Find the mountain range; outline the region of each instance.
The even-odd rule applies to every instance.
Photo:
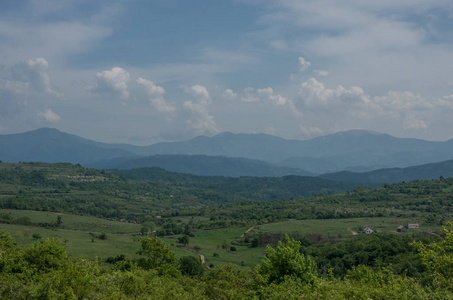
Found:
[[[204,175],[243,176],[264,176],[309,175],[342,172],[341,175],[324,175],[354,178],[354,172],[368,173],[378,169],[401,168],[445,161],[453,159],[453,139],[443,142],[439,142],[408,138],[398,138],[385,134],[360,130],[347,131],[306,140],[289,140],[265,134],[236,134],[225,132],[212,137],[200,136],[186,141],[159,143],[147,146],[137,146],[125,144],[107,144],[86,139],[51,128],[43,128],[33,131],[17,134],[0,135],[0,160],[7,162],[29,161],[78,163],[88,167],[125,169],[156,166],[173,171]],[[382,176],[373,175],[373,180],[390,179]]]

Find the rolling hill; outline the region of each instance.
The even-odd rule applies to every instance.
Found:
[[[207,176],[225,176],[234,177],[245,176],[268,177],[279,177],[287,175],[295,175],[308,176],[313,175],[313,173],[294,168],[273,165],[269,163],[257,160],[219,156],[193,155],[156,155],[132,159],[115,159],[103,161],[88,165],[90,167],[101,169],[129,169],[145,167],[158,167],[169,171]]]

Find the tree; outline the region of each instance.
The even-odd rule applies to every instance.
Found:
[[[279,283],[284,281],[286,276],[294,279],[298,279],[305,283],[314,284],[316,277],[316,265],[313,259],[309,256],[304,256],[300,251],[300,242],[290,238],[285,234],[286,245],[279,241],[276,249],[269,245],[266,247],[266,255],[261,264],[259,269],[261,274],[269,276],[268,279],[269,282],[275,282]]]
[[[176,269],[177,262],[176,260],[175,253],[161,240],[155,236],[143,238],[140,242],[140,247],[136,254],[145,256],[145,258],[140,259],[138,263],[140,267],[148,270],[151,269],[157,269],[160,274],[167,273],[173,274]]]
[[[204,273],[204,269],[202,264],[199,258],[194,256],[184,256],[182,257],[181,257],[179,262],[180,264],[180,269],[182,274],[192,276],[200,276]]]
[[[153,231],[154,229],[154,223],[150,222],[144,222],[143,224],[142,222],[142,226],[140,230],[140,231],[142,235],[146,235]]]
[[[189,236],[187,235],[185,235],[183,236],[178,239],[178,243],[180,243],[184,245],[185,246],[187,246],[189,243]]]
[[[443,240],[426,245],[421,242],[415,242],[414,244],[418,247],[421,258],[424,264],[426,265],[432,276],[433,284],[436,288],[445,288],[453,292],[453,223],[449,222],[446,227],[443,227],[443,231],[445,235]]]

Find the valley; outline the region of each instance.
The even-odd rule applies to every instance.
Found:
[[[359,173],[345,171],[308,176],[303,172],[299,175],[285,173],[266,162],[268,171],[262,171],[263,163],[247,159],[174,154],[143,158],[132,158],[124,168],[100,169],[86,167],[79,163],[43,162],[0,162],[0,268],[6,270],[0,279],[5,284],[16,284],[18,293],[33,293],[30,288],[42,289],[45,283],[34,277],[20,277],[21,272],[66,278],[77,286],[90,281],[82,294],[89,298],[107,286],[123,297],[159,295],[195,295],[199,298],[229,298],[228,293],[287,298],[291,290],[286,285],[294,280],[296,294],[316,298],[321,294],[325,296],[335,291],[342,296],[350,294],[349,285],[361,284],[360,295],[402,295],[409,283],[422,295],[432,294],[437,287],[432,281],[434,271],[424,258],[437,253],[427,251],[438,244],[448,248],[449,223],[453,218],[453,168],[450,160],[402,168],[381,169]],[[274,255],[282,255],[290,251],[312,269],[293,277],[281,277],[273,282],[267,260]],[[146,168],[146,163],[158,157],[186,171],[182,173],[155,167],[156,161]],[[34,270],[35,252],[47,258],[52,267]],[[146,278],[161,282],[158,288],[144,292],[138,288]],[[240,172],[227,176],[195,170],[221,170],[225,164]],[[373,276],[386,276],[396,282],[392,288],[387,284],[377,285]],[[450,295],[450,286],[447,276],[440,290],[439,298]],[[64,289],[55,279],[49,286],[60,294]],[[253,169],[260,174],[273,174],[273,176],[242,176]],[[75,267],[89,277],[83,280],[72,273]],[[124,288],[125,275],[135,287]],[[94,278],[100,278],[102,287],[95,288]],[[120,285],[111,283],[108,278],[123,281]],[[150,263],[161,254],[161,263]],[[312,279],[304,279],[304,274],[312,274]],[[68,291],[75,291],[76,287],[67,287]],[[229,278],[228,288],[223,278]],[[59,270],[59,263],[67,267]]]

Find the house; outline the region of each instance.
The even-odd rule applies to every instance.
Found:
[[[370,234],[373,233],[372,227],[366,227],[363,232],[366,234]]]
[[[408,229],[418,229],[419,228],[419,224],[418,223],[414,223],[412,224],[408,224]]]
[[[407,228],[405,226],[401,225],[399,227],[398,225],[397,232],[407,232]]]

